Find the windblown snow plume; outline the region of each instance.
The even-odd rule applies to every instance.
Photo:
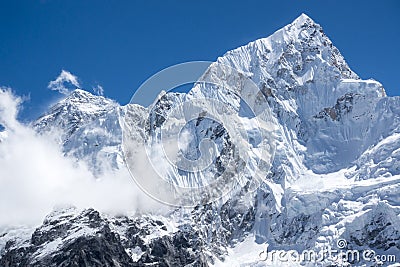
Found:
[[[104,95],[104,90],[103,86],[99,85],[97,85],[92,88],[94,93],[97,95],[102,96]]]
[[[59,76],[54,80],[49,82],[48,87],[50,90],[57,91],[62,94],[66,95],[72,90],[80,88],[80,84],[79,84],[77,76],[74,75],[68,71],[64,70],[62,70]]]

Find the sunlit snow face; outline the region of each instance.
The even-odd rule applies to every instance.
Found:
[[[250,191],[256,189],[269,170],[275,150],[274,133],[276,126],[265,96],[253,82],[242,73],[225,65],[207,62],[189,62],[168,68],[153,76],[136,92],[127,108],[123,133],[123,148],[126,162],[131,173],[137,184],[149,195],[155,199],[167,204],[179,206],[195,206],[201,203],[208,203],[224,197],[234,190],[247,184]],[[167,93],[159,91],[155,102],[146,109],[141,109],[136,105],[144,93],[140,90],[149,90],[148,84],[159,85],[166,84],[169,90],[188,83],[194,83],[194,87],[186,94]],[[176,83],[171,83],[171,78],[176,77]],[[187,74],[187,79],[181,77]]]

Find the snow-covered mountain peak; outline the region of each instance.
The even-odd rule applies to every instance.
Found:
[[[320,33],[324,33],[322,27],[311,18],[307,15],[303,13],[292,22],[286,26],[282,28],[283,31],[287,31],[300,33],[302,31],[306,29],[314,29],[320,32]],[[297,29],[297,31],[294,30]]]
[[[68,98],[79,97],[90,97],[94,95],[89,92],[82,89],[76,89],[74,90],[69,94]]]
[[[112,106],[116,105],[116,103],[110,99],[106,98],[102,96],[94,95],[87,91],[80,89],[76,89],[70,93],[66,98],[62,100],[56,105],[51,109],[55,109],[61,106],[66,105],[70,105],[74,106],[79,109],[89,111],[88,108],[92,107],[94,112],[102,108],[107,108],[108,106]]]
[[[50,108],[49,112],[34,122],[35,128],[40,132],[46,132],[54,130],[62,130],[63,134],[61,137],[62,144],[67,139],[80,127],[88,123],[110,111],[120,106],[113,100],[101,96],[97,96],[81,89],[76,89],[68,96]]]
[[[338,50],[324,32],[321,26],[306,15],[302,14],[291,23],[277,31],[268,37],[260,39],[226,53],[223,57],[218,59],[218,62],[232,64],[240,70],[246,73],[252,72],[251,70],[259,66],[270,69],[268,74],[274,74],[270,71],[278,71],[281,69],[287,69],[294,72],[292,76],[299,76],[306,73],[312,67],[316,68],[322,65],[328,65],[338,72],[337,78],[345,78],[358,79],[358,76],[351,70]],[[239,66],[246,62],[249,65]],[[238,61],[237,57],[243,58]]]
[[[301,15],[294,20],[291,24],[294,25],[300,25],[300,26],[307,22],[311,22],[314,23],[314,22],[309,16],[304,13],[301,14]]]
[[[373,80],[362,80],[350,68],[339,51],[332,43],[320,26],[306,15],[303,14],[291,23],[277,31],[268,37],[260,39],[228,52],[217,60],[217,62],[231,67],[243,73],[254,82],[267,97],[268,101],[282,128],[282,138],[289,138],[286,143],[291,145],[293,154],[288,158],[297,158],[296,164],[301,161],[309,168],[318,172],[330,172],[347,166],[361,154],[362,150],[373,143],[376,137],[371,129],[374,121],[361,121],[359,117],[371,113],[378,101],[386,95],[381,84]],[[339,127],[335,124],[326,125],[338,120],[342,120],[344,125],[352,125],[351,137],[346,132],[347,127]],[[322,133],[324,128],[329,128],[326,133]],[[328,154],[326,143],[330,144]],[[349,149],[353,145],[358,148]],[[343,151],[348,151],[344,157]]]

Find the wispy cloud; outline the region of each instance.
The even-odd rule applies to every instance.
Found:
[[[48,87],[51,90],[57,91],[60,93],[65,95],[70,93],[70,90],[73,90],[81,87],[78,81],[78,77],[74,75],[68,71],[64,70],[62,70],[59,76],[54,80],[49,82]]]
[[[104,94],[104,89],[101,85],[97,85],[92,88],[92,89],[94,93],[100,96],[103,96]]]

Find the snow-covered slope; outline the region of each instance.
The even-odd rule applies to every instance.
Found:
[[[143,266],[150,263],[162,266],[206,266],[212,264],[242,266],[264,266],[259,249],[300,251],[307,249],[321,250],[325,246],[335,247],[338,240],[345,239],[349,249],[373,249],[382,254],[393,254],[400,258],[400,182],[400,107],[400,97],[387,97],[381,84],[374,80],[362,80],[351,70],[338,50],[325,34],[322,27],[303,14],[292,23],[269,36],[228,52],[206,71],[202,79],[235,85],[242,77],[252,80],[263,94],[258,106],[268,103],[274,124],[274,156],[271,166],[265,166],[263,181],[255,191],[252,185],[253,167],[263,160],[257,152],[258,142],[248,143],[248,160],[245,165],[227,125],[200,118],[185,128],[192,138],[183,152],[189,158],[197,158],[200,140],[211,139],[217,144],[218,156],[205,172],[198,174],[171,169],[168,173],[168,179],[181,186],[203,186],[228,172],[233,178],[239,172],[244,174],[225,198],[189,209],[178,209],[166,216],[145,215],[117,218],[91,210],[63,209],[52,213],[31,236],[23,235],[18,239],[10,232],[0,235],[1,255],[0,263],[6,266],[55,265],[81,264],[112,266]],[[204,98],[216,100],[238,110],[242,108],[237,96],[217,87],[198,84],[187,94],[162,93],[149,108],[129,104],[123,107],[108,99],[77,90],[33,124],[38,132],[61,131],[60,143],[66,155],[87,162],[94,173],[125,168],[122,156],[122,128],[129,125],[129,138],[133,145],[159,142],[159,132],[163,127],[173,135],[173,129],[168,127],[168,117],[173,116],[174,108],[186,102]],[[338,259],[326,258],[320,265],[339,265]],[[353,265],[375,266],[376,262],[356,261]],[[221,66],[230,66],[240,72],[239,77]],[[251,132],[253,125],[248,123],[247,131]],[[241,117],[235,121],[244,122],[247,118]],[[234,167],[237,172],[229,172]]]

